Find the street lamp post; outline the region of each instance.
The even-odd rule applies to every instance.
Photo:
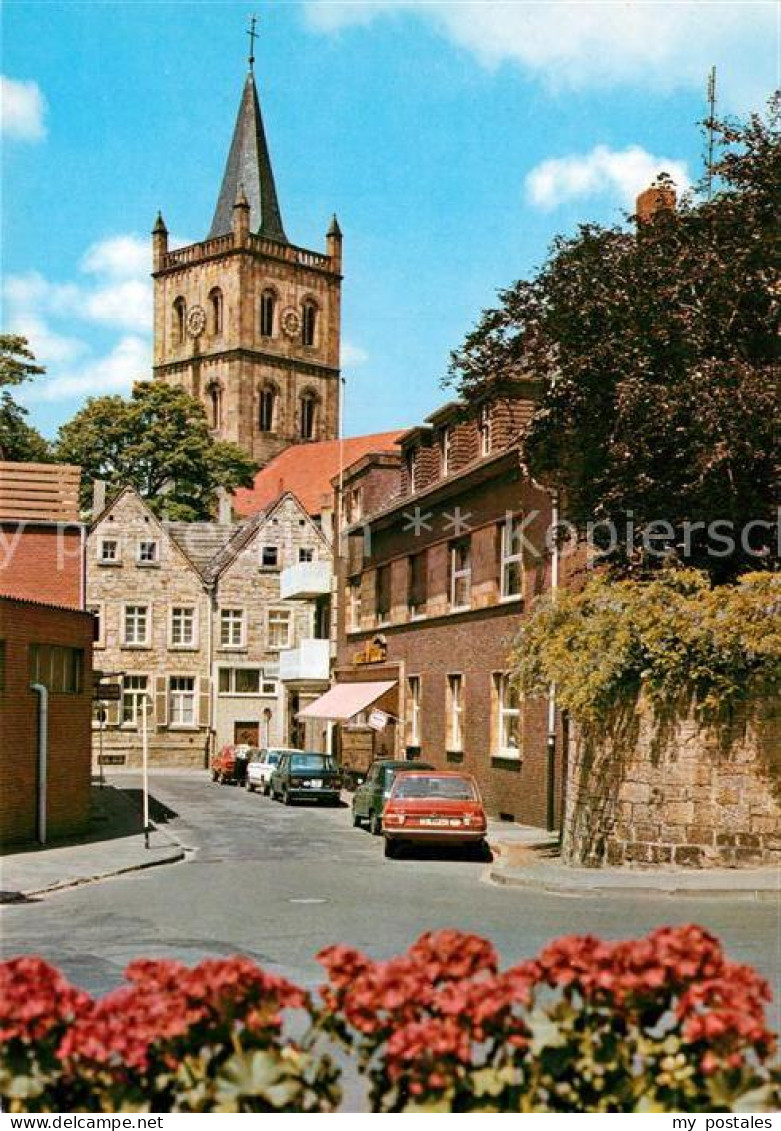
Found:
[[[149,835],[150,831],[149,818],[148,758],[148,731],[147,714],[149,695],[145,692],[142,696],[142,791],[143,813],[143,829],[146,849],[150,849]]]

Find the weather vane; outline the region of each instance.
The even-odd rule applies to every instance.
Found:
[[[249,58],[249,64],[250,70],[253,70],[255,59],[254,49],[255,39],[259,37],[255,29],[257,21],[257,17],[253,14],[250,18],[250,28],[246,33],[249,37],[251,42]]]

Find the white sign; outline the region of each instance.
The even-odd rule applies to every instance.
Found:
[[[367,722],[368,721],[368,726],[375,730],[380,731],[384,730],[390,719],[390,717],[386,713],[378,709],[376,709],[370,712]]]

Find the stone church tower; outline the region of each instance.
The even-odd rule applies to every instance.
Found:
[[[253,72],[250,64],[211,229],[205,241],[169,251],[168,232],[160,214],[152,232],[154,295],[154,378],[183,387],[203,401],[215,436],[238,444],[262,466],[291,444],[332,439],[338,437],[342,238],[335,216],[327,233],[325,254],[291,245],[284,230]]]

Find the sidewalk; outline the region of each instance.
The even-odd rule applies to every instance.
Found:
[[[725,869],[621,868],[617,867],[587,868],[568,866],[560,860],[557,838],[544,830],[489,821],[488,839],[495,856],[488,872],[489,882],[499,885],[525,888],[570,897],[587,897],[595,895],[727,899],[734,901],[773,901],[781,899],[781,868]]]
[[[146,849],[141,828],[142,822],[138,791],[107,785],[101,788],[93,782],[89,828],[85,836],[77,841],[59,841],[46,846],[24,846],[17,849],[10,848],[0,858],[0,903],[13,903],[71,886],[152,866],[176,862],[184,858],[184,849],[171,835],[155,826],[150,834],[150,847]],[[152,822],[165,821],[170,815],[162,810],[151,814]]]

